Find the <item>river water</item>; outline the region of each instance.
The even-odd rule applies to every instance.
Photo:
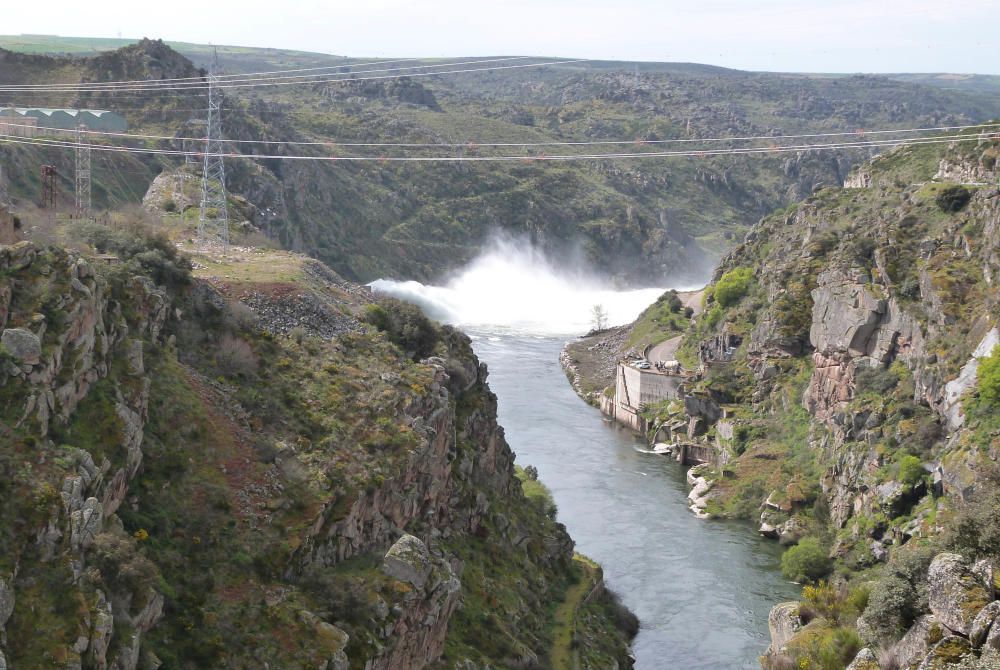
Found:
[[[757,658],[769,644],[766,618],[772,604],[797,597],[797,587],[783,580],[778,569],[779,551],[775,543],[761,539],[748,524],[698,520],[688,509],[684,467],[662,456],[645,452],[630,432],[606,424],[599,411],[588,406],[573,393],[557,360],[565,339],[471,331],[476,352],[490,367],[489,384],[499,399],[499,418],[520,465],[536,465],[541,479],[552,491],[559,509],[558,516],[577,543],[577,550],[601,563],[608,584],[640,619],[640,632],[633,645],[639,670],[760,668]]]
[[[633,644],[638,670],[681,670],[759,668],[757,658],[768,646],[767,615],[772,604],[797,597],[798,588],[782,579],[779,569],[779,549],[744,523],[698,520],[687,508],[685,469],[666,457],[648,453],[630,432],[607,424],[599,412],[576,397],[558,362],[560,351],[572,334],[587,331],[592,305],[604,304],[611,324],[630,322],[664,290],[616,291],[561,268],[555,268],[528,247],[500,243],[442,286],[380,280],[372,285],[375,289],[418,304],[432,317],[461,326],[472,337],[475,351],[490,368],[489,384],[498,397],[500,422],[521,466],[534,465],[554,495],[560,521],[566,525],[580,552],[601,563],[608,584],[640,619],[640,632]]]

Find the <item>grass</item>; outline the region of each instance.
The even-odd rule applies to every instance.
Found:
[[[551,649],[549,656],[553,670],[573,670],[578,667],[577,654],[574,648],[577,616],[585,598],[594,587],[599,576],[598,568],[593,562],[579,555],[574,555],[573,566],[579,580],[567,589],[563,600],[555,610],[553,617],[554,623]]]
[[[249,251],[233,248],[224,255],[212,253],[196,252],[193,245],[186,245],[181,248],[192,254],[192,258],[197,264],[193,274],[197,277],[224,279],[231,282],[260,283],[299,283],[305,280],[303,268],[306,258],[301,255],[283,251],[256,249]]]

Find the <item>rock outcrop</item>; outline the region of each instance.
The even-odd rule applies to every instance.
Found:
[[[929,606],[937,621],[952,631],[966,637],[971,633],[976,616],[991,601],[992,597],[972,572],[965,559],[957,554],[946,553],[936,556],[928,569]]]
[[[768,624],[771,642],[767,653],[773,655],[784,653],[786,645],[802,627],[801,620],[799,616],[799,603],[793,601],[776,605],[769,611]]]

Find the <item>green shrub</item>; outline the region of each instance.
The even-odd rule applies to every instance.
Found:
[[[676,290],[671,289],[660,296],[656,302],[661,305],[666,305],[672,314],[680,312],[683,307],[683,303],[679,297]]]
[[[924,477],[925,471],[919,458],[911,455],[904,455],[899,461],[899,480],[904,484],[910,487],[916,486]]]
[[[946,188],[939,192],[935,199],[936,204],[942,211],[952,213],[957,212],[964,208],[971,198],[971,193],[964,187],[959,185],[955,185]]]
[[[751,268],[736,268],[723,274],[716,284],[713,294],[716,302],[723,307],[728,307],[735,304],[746,295],[754,276]]]
[[[714,328],[719,323],[722,318],[723,312],[721,306],[716,304],[704,314],[705,322],[709,328]]]
[[[911,276],[904,279],[897,290],[897,293],[903,298],[911,300],[918,300],[921,296],[921,291],[918,278]]]
[[[962,503],[955,518],[950,525],[946,540],[950,548],[970,558],[1000,555],[1000,516],[995,511],[1000,508],[1000,473],[995,468],[991,468],[981,476],[972,499]]]
[[[876,247],[875,241],[868,237],[855,237],[849,245],[850,253],[856,261],[862,264],[866,264],[871,261]]]
[[[900,380],[896,371],[878,366],[871,368],[865,368],[857,372],[856,377],[856,389],[859,394],[867,393],[884,394],[897,386]]]
[[[376,304],[367,306],[364,318],[369,323],[387,335],[390,341],[401,349],[409,357],[416,361],[433,355],[441,338],[441,332],[437,325],[425,316],[419,307],[391,298],[383,298]]]
[[[152,278],[155,283],[172,287],[183,286],[190,282],[191,262],[179,253],[176,247],[164,234],[155,231],[139,222],[133,222],[121,230],[113,229],[99,223],[85,223],[78,226],[75,233],[100,253],[116,254],[128,270],[142,273]]]
[[[878,585],[871,590],[868,603],[864,613],[865,622],[870,626],[875,639],[868,642],[886,639],[899,639],[912,623],[918,613],[919,600],[917,591],[909,581],[897,575],[891,575],[879,581]]]
[[[781,567],[783,575],[790,580],[798,582],[816,582],[829,574],[832,569],[832,563],[828,555],[828,551],[816,537],[806,537],[796,545],[790,548],[781,557]]]
[[[994,347],[990,355],[980,360],[977,371],[978,383],[978,390],[981,398],[993,403],[1000,403],[1000,345]]]

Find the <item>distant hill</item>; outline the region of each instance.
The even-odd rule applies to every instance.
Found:
[[[311,253],[352,279],[368,280],[383,276],[434,279],[469,261],[495,232],[526,237],[553,256],[585,260],[594,270],[623,284],[659,284],[672,279],[702,280],[716,257],[734,244],[759,217],[808,195],[818,186],[840,183],[854,164],[869,157],[871,150],[721,157],[531,162],[531,154],[579,151],[563,145],[502,151],[530,159],[505,163],[340,163],[231,160],[228,170],[230,191],[247,199],[250,222],[289,247]],[[926,85],[882,76],[753,73],[695,64],[598,61],[439,76],[227,91],[223,130],[230,139],[329,142],[339,146],[279,149],[314,155],[335,151],[345,155],[489,153],[486,142],[556,143],[616,140],[629,144],[590,146],[592,152],[649,150],[643,142],[936,126],[982,122],[1000,115],[1000,96],[983,83],[965,89],[941,88],[942,78],[932,75]],[[0,51],[0,82],[63,82],[189,76],[208,63],[214,47],[144,40],[112,51],[119,41],[39,36],[0,37],[0,45],[37,55]],[[205,99],[182,95],[0,96],[0,105],[97,106],[123,112],[135,132],[199,137]],[[177,170],[178,162],[156,157],[101,158],[107,177],[95,172],[98,203],[138,202],[158,172]],[[328,54],[218,46],[222,68],[233,73],[361,62]],[[23,199],[37,199],[37,148],[0,148],[17,159],[12,194]],[[345,143],[454,143],[451,149],[358,148]],[[68,153],[46,148],[46,160],[70,162]],[[243,144],[241,151],[265,153],[259,145]]]

